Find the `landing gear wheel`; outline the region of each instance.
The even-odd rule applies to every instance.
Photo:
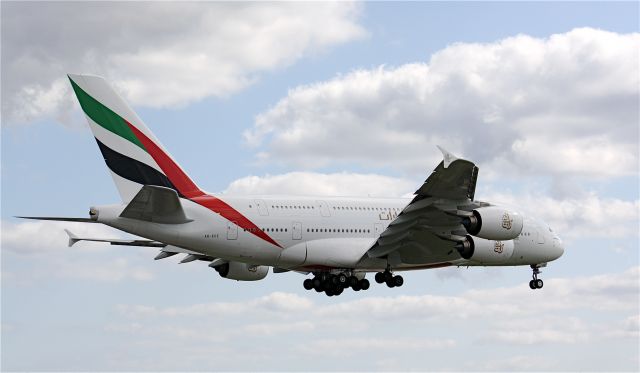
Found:
[[[342,289],[348,285],[348,277],[344,274],[340,274],[337,278],[338,283]]]
[[[341,293],[345,290],[343,288],[339,288],[334,291],[334,295],[339,296],[337,295],[343,294]]]
[[[386,281],[386,285],[390,288],[391,288],[395,287],[395,283],[392,278],[391,279],[387,279]]]
[[[370,282],[366,279],[363,279],[359,281],[359,287],[363,290],[367,290],[370,286]]]
[[[394,276],[392,280],[393,280],[395,288],[396,287],[401,287],[403,285],[404,281],[402,276],[398,275],[399,276]]]
[[[303,285],[306,290],[310,290],[314,287],[313,284],[313,280],[311,279],[305,279],[303,283]]]
[[[377,272],[375,275],[375,279],[376,283],[381,284],[385,282],[385,276],[383,272]]]
[[[353,288],[359,281],[357,277],[356,276],[353,276],[349,277],[349,287],[351,287]]]
[[[532,289],[540,289],[544,286],[542,279],[538,279],[538,276],[541,272],[538,265],[531,265],[531,268],[533,272],[532,277],[533,278],[529,283],[529,287]]]
[[[385,281],[387,281],[387,282],[393,279],[393,275],[388,268],[383,274]]]
[[[352,289],[355,291],[359,291],[363,288],[360,287],[360,283],[359,281],[356,285],[352,286]]]

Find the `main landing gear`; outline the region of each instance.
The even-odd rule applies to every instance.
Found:
[[[320,273],[315,275],[313,279],[305,279],[303,285],[306,290],[314,290],[317,292],[325,292],[327,296],[336,296],[341,294],[345,289],[350,288],[355,291],[366,290],[371,286],[369,282],[366,278],[360,279],[353,275],[349,275],[346,273],[335,274],[327,273]]]
[[[325,292],[327,296],[333,296],[340,295],[346,289],[350,288],[355,291],[366,290],[370,288],[370,282],[364,278],[360,279],[349,270],[345,270],[345,272],[335,274],[327,272],[315,273],[313,278],[304,280],[303,285],[306,290],[314,290],[317,292]],[[384,272],[379,272],[375,274],[375,281],[380,284],[384,283],[390,288],[398,287],[402,286],[404,282],[403,277],[398,275],[394,276],[388,267]]]
[[[538,266],[534,265],[531,265],[532,271],[533,271],[532,278],[533,278],[529,283],[529,287],[534,290],[536,289],[540,289],[542,288],[544,284],[542,279],[538,279],[538,276],[541,272]]]
[[[383,272],[378,272],[375,276],[375,281],[380,284],[385,283],[389,288],[398,287],[402,286],[404,282],[403,277],[399,275],[394,276],[388,269]]]

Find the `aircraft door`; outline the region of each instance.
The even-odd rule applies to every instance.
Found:
[[[301,223],[299,222],[293,222],[292,225],[292,236],[293,240],[301,240],[302,236],[302,230]]]
[[[320,201],[316,201],[320,209],[321,215],[324,217],[330,217],[330,214],[329,207],[326,201],[322,201],[318,200]]]
[[[375,223],[374,226],[374,231],[376,236],[379,236],[383,231],[383,225],[380,223]]]
[[[544,233],[543,233],[538,230],[537,233],[537,240],[538,244],[544,244],[545,242]]]
[[[230,240],[236,240],[238,236],[238,227],[235,222],[229,221],[227,223],[227,239]]]
[[[258,209],[259,213],[259,215],[263,216],[267,216],[269,215],[266,203],[262,200],[256,199],[254,202]]]

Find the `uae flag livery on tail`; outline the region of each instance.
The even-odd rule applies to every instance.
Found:
[[[144,185],[151,185],[167,187],[175,190],[181,198],[185,198],[199,204],[220,215],[264,240],[276,246],[281,246],[242,214],[223,201],[202,191],[173,159],[143,122],[127,104],[102,77],[68,74],[69,79],[106,163],[124,203],[128,203]]]

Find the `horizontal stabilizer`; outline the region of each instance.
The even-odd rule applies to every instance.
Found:
[[[96,223],[96,221],[89,218],[80,218],[58,217],[43,217],[23,216],[14,216],[17,218],[26,219],[37,220],[58,221],[75,222]]]
[[[68,230],[66,228],[65,231],[69,237],[68,245],[69,247],[73,246],[77,242],[82,241],[101,242],[110,243],[111,245],[128,246],[155,247],[164,247],[168,245],[161,242],[150,240],[136,239],[138,240],[116,239],[90,238],[82,238],[77,236]]]
[[[164,224],[181,224],[193,221],[186,217],[179,197],[175,190],[164,187],[144,185],[119,216],[121,217]]]

